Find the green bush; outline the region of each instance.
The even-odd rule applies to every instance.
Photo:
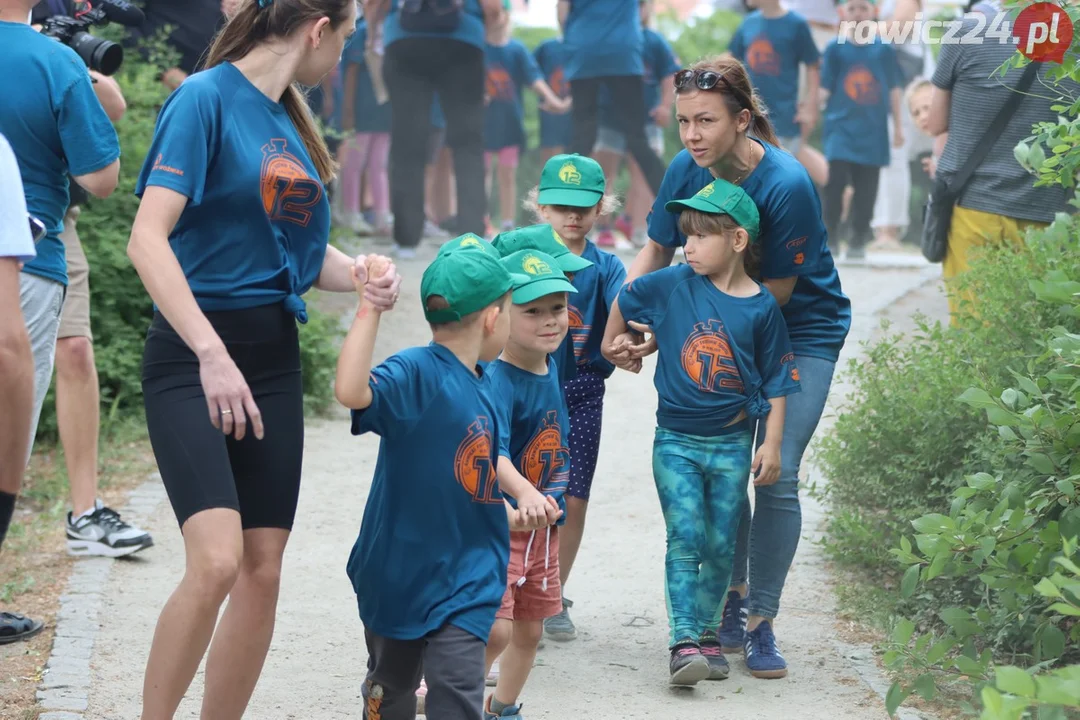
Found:
[[[115,75],[127,102],[127,112],[116,126],[121,145],[121,169],[119,186],[107,200],[88,200],[78,221],[78,230],[91,270],[91,320],[101,393],[103,434],[108,432],[110,421],[119,415],[141,414],[143,410],[141,387],[141,360],[146,330],[152,316],[152,302],[125,253],[139,201],[134,193],[137,178],[152,141],[157,114],[168,93],[159,80],[161,66],[170,65],[170,50],[156,40],[149,44],[151,64],[136,53],[128,52],[121,70]],[[310,320],[301,330],[307,411],[323,410],[332,398],[332,380],[336,358],[337,324],[309,307]],[[56,440],[54,392],[52,388],[43,410],[37,437],[49,441]],[[118,40],[117,28],[110,25],[103,34]]]

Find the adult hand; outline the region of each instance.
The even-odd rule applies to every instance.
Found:
[[[669,106],[661,105],[651,111],[651,117],[655,124],[663,128],[669,127],[672,119],[672,108]]]
[[[211,423],[227,436],[231,435],[241,441],[246,434],[249,420],[256,438],[261,440],[265,435],[261,413],[253,398],[245,379],[223,345],[200,360],[200,380],[207,402]]]
[[[354,259],[353,277],[359,294],[378,311],[387,311],[393,309],[400,294],[401,279],[393,262],[387,257],[376,255],[359,255]]]
[[[754,476],[753,485],[758,486],[768,486],[776,483],[780,473],[780,444],[766,441],[758,450],[752,463],[751,471]]]

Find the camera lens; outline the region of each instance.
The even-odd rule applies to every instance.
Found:
[[[75,32],[68,45],[78,53],[88,67],[104,75],[111,75],[117,71],[123,62],[123,50],[121,46],[115,43],[92,35],[86,32]]]

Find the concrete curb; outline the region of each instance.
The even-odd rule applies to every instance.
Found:
[[[88,708],[90,685],[90,665],[95,640],[100,627],[98,617],[111,571],[116,561],[109,558],[85,558],[76,563],[60,600],[60,609],[57,614],[54,642],[37,694],[38,706],[45,711],[38,720],[84,720],[82,713]],[[122,509],[125,519],[133,524],[144,525],[166,496],[159,476],[155,474],[130,493],[126,504]]]

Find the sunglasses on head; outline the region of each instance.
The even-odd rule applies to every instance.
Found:
[[[721,74],[711,70],[702,70],[684,69],[674,75],[674,85],[677,91],[683,91],[694,87],[698,90],[708,91],[713,89],[722,81],[733,93],[734,91],[729,81]]]

